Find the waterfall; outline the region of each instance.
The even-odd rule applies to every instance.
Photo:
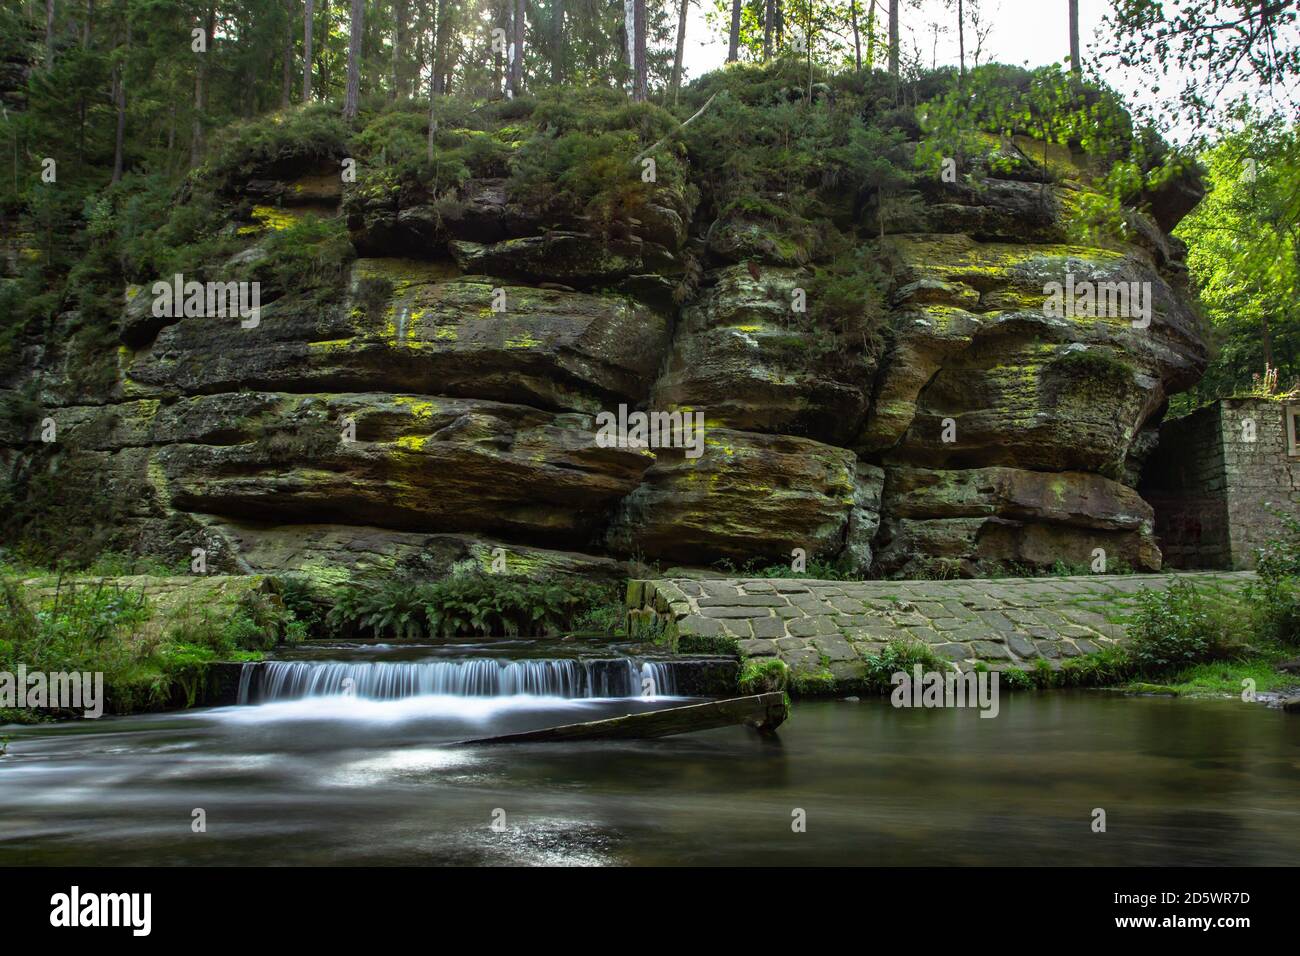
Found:
[[[569,698],[672,696],[677,691],[672,663],[622,658],[591,660],[553,659],[525,660],[468,659],[409,662],[288,661],[246,663],[241,670],[237,703],[244,704],[350,694],[369,699],[394,699],[426,695],[441,695],[481,697],[529,695]]]

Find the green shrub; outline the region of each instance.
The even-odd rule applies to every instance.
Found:
[[[1233,616],[1226,610],[1208,600],[1204,594],[1187,580],[1176,580],[1165,591],[1141,590],[1137,596],[1137,611],[1128,628],[1129,640],[1126,649],[1134,667],[1144,675],[1157,675],[1193,664],[1227,659],[1240,654],[1242,647],[1234,632],[1238,626]]]
[[[1256,551],[1258,582],[1249,592],[1253,615],[1252,625],[1256,639],[1263,643],[1277,643],[1289,647],[1300,645],[1300,518],[1287,514],[1279,514],[1283,527],[1281,537]]]
[[[377,638],[389,636],[401,639],[479,635],[557,634],[574,628],[579,619],[612,600],[613,586],[579,579],[535,579],[473,571],[433,581],[403,578],[356,582],[342,589],[327,617],[332,628],[342,631],[368,631]]]
[[[336,109],[328,104],[315,104],[302,109],[279,113],[229,125],[214,139],[207,163],[191,175],[195,182],[213,181],[223,188],[236,188],[251,178],[273,174],[278,168],[331,159],[348,155],[348,130]]]
[[[786,690],[790,681],[790,672],[788,666],[780,658],[747,659],[743,664],[738,675],[737,684],[738,694],[751,695]]]
[[[865,688],[884,691],[893,688],[893,675],[901,671],[912,675],[914,667],[919,664],[924,672],[934,671],[942,673],[951,670],[951,665],[934,654],[926,644],[913,640],[896,640],[888,643],[879,653],[867,656],[865,660],[867,668],[863,678]]]
[[[1067,687],[1093,687],[1119,684],[1132,678],[1135,672],[1135,663],[1125,649],[1118,647],[1108,647],[1096,653],[1069,659],[1063,663],[1060,669],[1052,673],[1044,686]]]
[[[281,229],[271,231],[261,243],[267,256],[250,264],[235,277],[245,281],[259,281],[267,286],[262,291],[263,304],[279,295],[312,291],[311,302],[331,301],[341,296],[346,283],[346,265],[354,255],[344,218],[322,219],[309,214]]]
[[[1008,668],[1000,672],[1000,680],[1003,687],[1012,690],[1022,690],[1031,689],[1038,685],[1034,675],[1025,670],[1016,668]]]
[[[310,579],[300,575],[289,575],[280,579],[281,599],[285,609],[291,617],[291,623],[297,626],[297,631],[306,636],[324,634],[326,627],[326,619],[329,609],[329,604],[326,598],[319,593]]]

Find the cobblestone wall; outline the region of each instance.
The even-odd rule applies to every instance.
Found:
[[[1056,668],[1066,659],[1097,651],[1125,637],[1124,622],[1142,588],[1164,589],[1172,578],[1162,574],[1010,579],[923,581],[835,581],[792,579],[657,579],[630,582],[628,604],[633,610],[654,611],[676,635],[729,636],[737,638],[743,658],[780,657],[798,674],[822,674],[845,686],[864,673],[866,656],[879,653],[891,640],[923,640],[938,655],[966,670],[981,661],[994,668],[1033,666],[1040,658]],[[1230,598],[1255,577],[1250,572],[1222,573],[1203,572],[1178,576]]]

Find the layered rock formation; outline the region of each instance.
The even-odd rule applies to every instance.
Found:
[[[976,573],[998,566],[1090,563],[1098,549],[1141,570],[1159,569],[1150,508],[1131,486],[1168,395],[1195,382],[1207,359],[1184,287],[1178,247],[1157,224],[1133,212],[1132,244],[1079,245],[1068,228],[1085,176],[1045,184],[979,175],[928,185],[919,221],[881,243],[892,265],[891,345],[882,355],[790,308],[810,277],[785,245],[742,223],[695,221],[679,192],[663,189],[618,236],[545,221],[512,201],[502,180],[470,180],[452,205],[333,191],[318,167],[258,170],[245,189],[259,201],[332,210],[347,216],[356,258],[344,301],[322,305],[292,291],[264,307],[254,329],[232,318],[154,318],[147,288],[127,290],[116,380],[94,403],[67,398],[62,369],[33,356],[42,417],[56,423],[55,448],[40,444],[40,422],[4,437],[4,462],[11,477],[54,462],[120,503],[121,541],[140,550],[180,554],[202,545],[218,570],[306,570],[328,578],[403,562],[437,572],[465,559],[487,563],[500,547],[513,569],[615,574],[620,560],[703,567],[787,563],[795,550],[869,574]],[[619,407],[704,413],[704,453],[694,458],[681,448],[601,447],[594,416]],[[1150,324],[1137,328],[1128,316],[1050,316],[1044,288],[1071,280],[1137,283],[1150,290]],[[258,233],[241,261],[256,266]]]

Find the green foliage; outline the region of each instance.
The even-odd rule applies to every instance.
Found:
[[[1241,642],[1233,636],[1237,628],[1237,619],[1229,610],[1214,603],[1191,583],[1185,580],[1175,580],[1164,592],[1144,589],[1137,595],[1137,610],[1128,628],[1129,640],[1126,649],[1135,667],[1146,675],[1159,675],[1187,665],[1231,658],[1242,654]]]
[[[1008,668],[1000,672],[1000,686],[1008,690],[1025,690],[1032,689],[1038,684],[1035,675],[1025,670],[1017,668]]]
[[[790,673],[788,666],[778,658],[751,658],[743,662],[737,678],[737,692],[742,695],[753,695],[770,692],[784,691],[789,687]]]
[[[358,581],[341,589],[326,619],[331,627],[341,632],[367,631],[377,638],[411,639],[468,635],[549,635],[571,630],[595,608],[609,604],[613,586],[576,579],[540,579],[469,572],[432,581],[409,578],[390,578],[377,581]]]
[[[320,636],[324,634],[327,626],[326,620],[330,605],[327,597],[305,576],[291,574],[280,578],[280,595],[283,606],[295,623],[299,624],[305,637]]]
[[[260,244],[267,256],[247,266],[247,273],[236,278],[263,282],[262,294],[264,303],[286,293],[313,293],[312,301],[330,300],[341,295],[347,275],[346,264],[354,255],[344,219],[322,219],[310,214],[282,229],[272,230]]]
[[[1205,376],[1188,396],[1179,396],[1172,408],[1179,413],[1224,397],[1251,391],[1253,380],[1271,366],[1286,392],[1300,380],[1300,136],[1294,126],[1245,114],[1241,131],[1228,134],[1204,153],[1209,193],[1175,231],[1188,247],[1187,264],[1198,288],[1200,300],[1219,344]]]
[[[692,634],[679,636],[676,646],[677,652],[685,654],[702,654],[733,657],[737,658],[741,656],[738,642],[736,638],[728,634],[709,635]]]
[[[1136,669],[1132,657],[1122,647],[1108,647],[1096,653],[1069,659],[1063,663],[1060,669],[1052,674],[1050,682],[1044,680],[1044,686],[1074,687],[1112,686],[1133,678]]]
[[[822,327],[837,330],[841,342],[852,343],[868,356],[877,357],[884,351],[885,343],[884,333],[887,310],[885,298],[889,280],[879,262],[868,248],[860,247],[842,253],[825,265],[816,268],[808,286],[811,315]],[[840,347],[835,347],[836,354],[850,356]]]
[[[827,696],[835,693],[839,686],[833,673],[825,667],[818,670],[801,670],[793,672],[790,676],[788,684],[790,692],[800,696]]]
[[[831,561],[814,558],[807,561],[805,571],[796,571],[788,564],[763,565],[756,561],[750,562],[739,568],[729,559],[723,559],[715,563],[715,567],[735,577],[804,579],[823,580],[860,580],[862,576],[856,574],[842,558]]]
[[[912,673],[915,666],[920,665],[923,672],[948,672],[952,665],[933,654],[928,645],[916,640],[900,640],[890,641],[880,652],[865,657],[866,671],[861,681],[868,690],[884,691],[893,687],[893,674],[900,672]]]
[[[1275,643],[1291,648],[1300,646],[1300,519],[1295,514],[1279,514],[1283,527],[1280,536],[1256,552],[1256,569],[1259,582],[1251,588],[1250,596],[1254,617],[1254,632],[1257,640],[1266,645]]]
[[[574,618],[572,627],[575,632],[599,634],[608,637],[624,635],[625,631],[626,608],[621,600],[615,597],[603,603],[596,604],[581,612]]]
[[[158,708],[174,703],[193,704],[206,679],[209,663],[253,659],[280,641],[294,642],[303,638],[302,627],[273,594],[250,592],[224,613],[208,607],[179,609],[163,622],[157,621],[157,611],[143,593],[106,580],[84,584],[57,578],[53,594],[35,603],[12,577],[0,577],[0,670],[14,672],[21,662],[31,671],[103,673],[106,710],[119,714]],[[15,711],[9,715],[22,721],[41,717],[29,711]]]
[[[1146,110],[1165,125],[1189,125],[1198,132],[1232,117],[1241,103],[1249,98],[1267,106],[1271,112],[1284,115],[1294,112],[1293,88],[1300,71],[1294,40],[1297,15],[1293,2],[1258,3],[1254,0],[1118,0],[1104,22],[1108,35],[1102,39],[1100,59],[1113,65],[1150,93]]]
[[[1059,353],[1050,363],[1048,367],[1051,371],[1077,384],[1083,384],[1089,389],[1111,393],[1131,387],[1135,370],[1132,365],[1107,350],[1096,348],[1085,348]]]
[[[642,164],[632,162],[641,149],[663,137],[677,125],[670,113],[649,103],[629,104],[616,92],[597,88],[540,95],[528,127],[517,130],[521,140],[511,159],[510,195],[518,202],[559,220],[580,219],[599,231],[608,231],[614,223],[632,219],[659,190],[685,188],[685,168],[671,148],[656,152],[654,181],[644,182]]]
[[[152,615],[150,605],[141,592],[131,591],[106,582],[80,586],[59,580],[54,595],[33,607],[17,583],[6,577],[0,580],[0,670],[15,672],[22,663],[32,672],[102,672],[107,695],[130,698],[128,687],[137,675],[141,654],[127,639]],[[19,711],[12,716],[22,719],[31,716],[29,712]]]
[[[795,62],[783,59],[764,66],[729,70],[709,75],[691,88],[691,109],[701,107],[709,96],[718,94],[708,110],[681,134],[693,169],[692,179],[701,184],[704,218],[756,226],[771,236],[773,249],[783,260],[797,262],[815,261],[840,252],[839,229],[851,233],[866,222],[864,213],[872,204],[879,214],[882,197],[896,194],[910,183],[903,150],[903,132],[888,124],[885,87],[872,84],[858,90],[846,79],[809,100],[798,92],[808,75]],[[877,215],[875,224],[883,231],[883,220]]]
[[[159,576],[180,575],[189,573],[188,562],[183,559],[170,563],[155,557],[138,555],[122,552],[106,551],[97,555],[85,568],[86,573],[93,576],[110,577],[119,577],[139,575]]]
[[[214,181],[222,189],[239,189],[248,179],[272,177],[283,168],[301,169],[313,163],[336,162],[339,157],[348,155],[348,135],[346,127],[337,111],[324,104],[317,104],[303,109],[227,125],[213,144],[204,167],[192,174],[195,181]]]

